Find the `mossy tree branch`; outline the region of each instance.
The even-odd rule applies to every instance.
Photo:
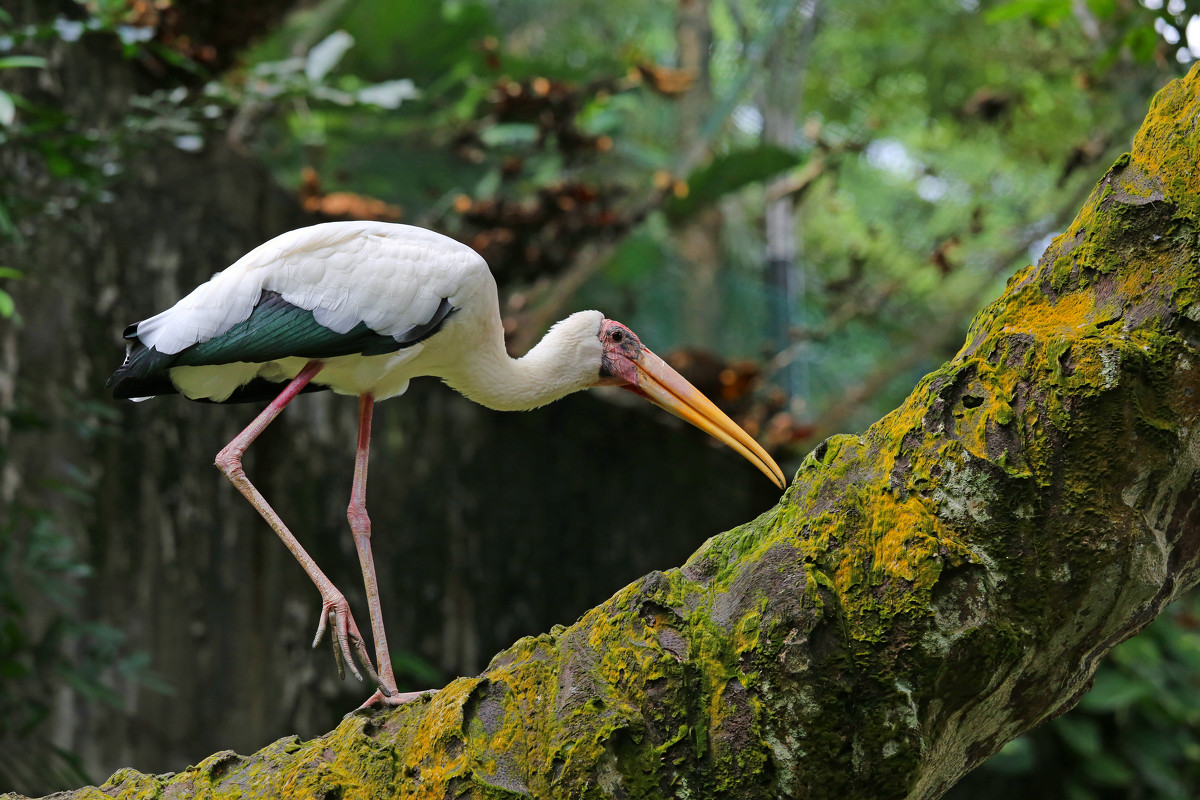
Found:
[[[978,315],[958,356],[922,380],[905,403],[862,435],[832,437],[809,456],[778,506],[751,523],[710,540],[682,568],[646,576],[566,628],[516,642],[477,677],[458,679],[428,700],[376,716],[353,716],[328,735],[311,741],[282,740],[249,757],[222,752],[179,774],[155,777],[122,770],[100,789],[106,795],[354,797],[935,797],[1010,739],[1075,705],[1105,652],[1140,629],[1198,579],[1200,498],[1200,359],[1200,70],[1160,92],[1134,144],[1101,181],[1072,225],[1035,265],[1014,275],[1002,297]]]

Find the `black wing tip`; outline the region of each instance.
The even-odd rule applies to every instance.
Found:
[[[106,381],[105,388],[111,390],[115,399],[134,399],[178,392],[167,375],[166,371],[174,357],[147,347],[137,339],[136,331],[139,322],[125,328],[123,335],[129,341],[124,362]]]
[[[105,387],[112,391],[114,399],[134,399],[180,393],[168,376],[168,370],[172,367],[213,365],[249,359],[231,357],[227,360],[210,360],[201,342],[174,354],[164,354],[143,344],[137,337],[138,322],[126,327],[122,335],[129,342],[125,361],[106,382]],[[439,332],[447,319],[460,309],[453,306],[448,298],[442,298],[430,319],[395,336],[388,336],[377,333],[361,323],[342,340],[322,344],[316,348],[302,352],[256,353],[264,362],[287,356],[301,356],[309,358],[326,358],[352,354],[372,356],[394,352],[423,342]],[[252,402],[274,399],[287,384],[256,378],[236,389],[230,397],[220,401],[201,399],[207,402],[231,403]],[[264,290],[250,318],[238,324],[244,325],[252,320],[255,312],[303,311],[311,316],[311,311],[304,310],[284,301],[278,292]],[[320,391],[329,387],[310,382],[303,391]]]
[[[169,394],[177,394],[178,390],[166,375],[139,376],[133,375],[121,368],[111,376],[105,385],[106,389],[111,389],[113,398],[120,400],[131,400]]]

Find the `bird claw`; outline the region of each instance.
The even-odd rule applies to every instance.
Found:
[[[395,707],[419,700],[427,696],[432,697],[438,690],[430,690],[407,692],[402,693],[398,692],[384,694],[381,687],[355,710],[345,715],[344,719],[363,712],[372,712],[377,708],[381,709]]]
[[[324,598],[317,630],[312,647],[318,647],[328,628],[335,661],[340,679],[344,679],[347,666],[355,678],[362,682],[363,676],[356,663],[354,656],[377,688],[377,693],[386,698],[391,697],[392,692],[384,683],[372,663],[364,640],[350,611],[348,602],[340,595]]]

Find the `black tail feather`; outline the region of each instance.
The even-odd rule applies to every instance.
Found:
[[[147,347],[137,338],[137,323],[128,327],[124,332],[124,337],[128,341],[125,361],[106,382],[105,387],[113,391],[113,396],[118,399],[126,399],[178,393],[167,374],[167,370],[175,359],[174,355],[168,355]]]
[[[169,377],[168,371],[178,358],[174,355],[167,355],[145,346],[136,337],[136,325],[126,329],[126,337],[130,342],[126,360],[106,382],[106,388],[111,389],[115,399],[133,399],[180,393]],[[200,398],[200,402],[218,402],[222,404],[269,401],[278,396],[290,381],[271,381],[261,378],[255,378],[234,391],[230,397],[222,401]],[[302,393],[326,390],[326,386],[310,383],[303,388]]]

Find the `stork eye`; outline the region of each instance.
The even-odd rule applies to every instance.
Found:
[[[619,329],[615,329],[610,332],[610,340],[614,343],[620,343],[624,338],[624,333]]]

